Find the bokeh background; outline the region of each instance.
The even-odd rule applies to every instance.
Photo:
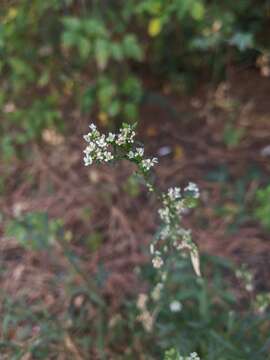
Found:
[[[265,0],[91,0],[2,0],[0,8],[0,303],[0,359],[60,359],[147,359],[163,359],[164,351],[173,347],[185,354],[195,351],[205,360],[251,360],[270,359],[269,277],[270,267],[270,164],[270,45],[269,41],[270,3]],[[160,158],[154,177],[162,189],[192,181],[198,184],[201,190],[201,197],[198,207],[185,217],[184,223],[191,228],[201,253],[203,279],[196,278],[187,259],[180,259],[169,281],[169,295],[159,298],[161,311],[152,330],[141,320],[138,299],[141,293],[150,293],[155,281],[155,274],[150,263],[148,246],[157,227],[157,204],[138,180],[132,176],[132,167],[126,163],[109,166],[83,167],[82,152],[85,145],[82,137],[88,130],[89,123],[94,122],[104,131],[116,131],[123,122],[138,123],[138,138],[145,146],[146,154]],[[95,303],[93,285],[107,304],[101,310]],[[176,299],[182,304],[179,312],[172,312],[169,304]],[[152,293],[147,306],[151,309]]]

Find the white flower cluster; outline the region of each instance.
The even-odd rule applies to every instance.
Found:
[[[173,188],[169,188],[168,191],[168,196],[172,201],[177,199],[181,198],[181,189],[179,187],[175,187]]]
[[[197,199],[199,196],[199,190],[196,184],[190,182],[184,190],[182,195],[180,187],[173,187],[168,189],[167,193],[162,194],[162,208],[158,210],[159,216],[163,223],[161,231],[158,240],[162,240],[163,243],[161,249],[155,250],[153,243],[151,249],[152,263],[155,268],[159,269],[163,268],[165,255],[172,247],[178,250],[187,249],[190,253],[192,262],[196,272],[199,274],[199,263],[198,252],[196,246],[192,241],[190,230],[183,229],[180,223],[181,217],[186,210],[193,205],[190,199]],[[144,158],[144,147],[135,147],[134,140],[136,134],[132,126],[124,123],[118,134],[110,133],[107,136],[99,132],[94,124],[91,124],[89,133],[83,137],[88,144],[84,151],[84,162],[87,167],[95,162],[99,163],[103,162],[107,163],[115,159],[126,159],[132,161],[137,165],[139,172],[144,178],[149,191],[154,191],[154,187],[148,178],[148,173],[153,166],[158,162],[158,158]],[[161,277],[166,277],[166,272],[162,269],[161,272]]]
[[[137,147],[135,151],[130,150],[128,153],[128,158],[132,160],[133,159],[141,159],[143,157],[144,153],[144,149],[141,147]]]
[[[115,134],[110,133],[106,138],[104,134],[101,135],[94,124],[89,125],[91,131],[83,137],[88,144],[84,151],[85,156],[84,157],[84,162],[85,166],[92,165],[94,161],[101,162],[107,162],[112,161],[114,157],[111,151],[110,146],[113,142],[115,138]]]
[[[154,247],[154,243],[150,244],[150,251],[151,255],[153,255],[152,261],[153,267],[158,269],[162,267],[164,263],[164,262],[161,256],[161,252],[160,251],[156,251]]]
[[[141,147],[138,147],[134,150],[136,151],[130,150],[127,155],[129,160],[135,160],[140,163],[140,166],[142,170],[147,172],[148,171],[157,163],[158,163],[158,159],[155,157],[151,159],[143,159],[144,151],[145,150]]]
[[[154,157],[155,158],[150,159],[146,159],[142,160],[141,166],[144,171],[149,171],[157,162],[158,164],[158,159]]]
[[[189,355],[190,356],[184,357],[180,356],[179,359],[180,360],[200,360],[200,358],[196,352],[194,352]]]
[[[163,208],[159,209],[159,215],[161,219],[164,223],[168,225],[172,223],[175,218],[176,217],[180,217],[185,210],[186,208],[185,202],[181,195],[181,191],[179,187],[175,187],[173,188],[169,188],[167,194],[163,195]]]
[[[199,188],[198,187],[195,183],[191,182],[189,182],[188,186],[184,188],[184,191],[187,192],[191,193],[193,198],[199,198],[200,196]]]
[[[193,198],[198,198],[199,192],[197,185],[193,183],[189,183],[187,187],[185,187],[183,197],[179,187],[168,188],[168,192],[162,195],[162,208],[158,209],[159,216],[163,223],[159,236],[157,240],[162,240],[162,246],[157,252],[153,243],[150,247],[150,252],[153,256],[152,261],[154,267],[158,269],[162,268],[164,264],[164,257],[167,252],[170,243],[174,249],[179,250],[186,249],[190,252],[193,264],[194,260],[197,255],[197,248],[192,239],[191,230],[185,229],[181,226],[181,218],[186,209],[191,206],[190,199]],[[199,273],[198,266],[197,267],[196,272]],[[196,259],[196,265],[198,262]]]
[[[127,143],[131,144],[134,142],[135,132],[133,131],[131,126],[126,126],[121,128],[116,140],[116,144],[120,146],[123,145],[127,144]]]
[[[154,268],[161,268],[163,266],[164,262],[160,255],[156,252],[154,258],[153,256],[152,263]]]
[[[109,162],[115,158],[115,154],[117,150],[122,150],[121,157],[130,160],[137,163],[142,172],[148,172],[158,161],[157,157],[144,159],[144,147],[139,147],[133,148],[135,133],[132,126],[125,124],[123,126],[120,130],[118,134],[110,133],[106,136],[98,131],[95,125],[91,123],[90,127],[90,132],[83,137],[88,144],[84,151],[84,160],[85,166],[91,165],[95,162]]]

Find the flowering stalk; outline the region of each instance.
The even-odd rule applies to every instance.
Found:
[[[137,166],[137,172],[143,179],[149,191],[155,193],[162,206],[158,211],[161,222],[160,230],[158,235],[150,245],[150,251],[154,268],[158,269],[158,273],[160,279],[152,291],[151,296],[156,303],[159,300],[172,262],[170,254],[176,251],[187,250],[190,254],[193,267],[197,275],[200,276],[200,270],[198,250],[192,239],[190,230],[184,229],[181,225],[181,220],[183,215],[189,208],[193,208],[199,195],[199,191],[197,185],[193,183],[189,183],[182,191],[179,187],[169,188],[167,192],[163,193],[157,188],[151,180],[151,171],[154,165],[158,163],[158,159],[154,157],[150,158],[144,158],[144,148],[135,144],[135,125],[123,124],[118,134],[110,133],[107,136],[99,132],[94,124],[91,124],[89,133],[83,137],[88,144],[84,151],[84,160],[85,166],[89,166],[95,163],[111,163],[116,161],[125,159],[133,163]],[[141,313],[138,319],[143,325],[146,331],[152,331],[153,325],[158,315],[160,308],[159,304],[151,314],[147,307],[148,296],[140,293],[137,305]],[[169,305],[172,312],[177,312],[181,310],[181,303],[176,300]],[[186,357],[177,356],[178,360],[200,360],[195,352]],[[166,359],[171,359],[170,353],[167,353]]]
[[[181,224],[181,220],[183,215],[189,208],[193,208],[199,195],[199,191],[197,185],[193,183],[189,183],[182,191],[177,187],[171,188],[165,193],[160,192],[155,186],[151,180],[151,170],[158,161],[157,157],[149,158],[144,158],[144,148],[135,144],[135,125],[130,125],[124,123],[120,129],[119,133],[115,134],[110,132],[107,136],[100,133],[94,124],[90,124],[90,132],[83,137],[88,144],[84,151],[84,160],[85,166],[89,166],[95,163],[111,163],[116,161],[125,159],[137,165],[137,172],[144,180],[149,191],[155,193],[163,205],[158,211],[161,222],[160,233],[150,245],[150,252],[152,256],[152,263],[155,268],[160,270],[161,281],[165,280],[167,276],[167,272],[164,266],[165,262],[170,258],[169,254],[176,251],[187,250],[190,254],[193,267],[197,275],[200,276],[199,256],[197,247],[192,240],[191,231],[183,228]]]

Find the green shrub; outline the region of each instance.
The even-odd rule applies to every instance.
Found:
[[[169,81],[178,88],[193,82],[197,75],[209,73],[217,74],[222,72],[227,62],[241,61],[241,57],[254,61],[259,51],[267,53],[269,48],[269,39],[265,31],[268,20],[269,6],[267,1],[262,1],[259,7],[253,0],[211,2],[206,0],[175,0],[171,1],[147,0],[111,1],[109,6],[99,2],[90,2],[78,3],[72,0],[35,1],[22,0],[4,4],[0,10],[0,55],[1,84],[0,99],[2,120],[0,126],[2,149],[1,156],[12,156],[11,147],[41,138],[43,130],[47,128],[55,128],[62,131],[72,118],[70,109],[86,115],[95,113],[103,125],[107,125],[124,117],[128,121],[134,121],[137,117],[140,103],[145,92],[141,75],[146,73],[143,69],[149,69],[149,73],[156,76],[159,84],[164,80]]]

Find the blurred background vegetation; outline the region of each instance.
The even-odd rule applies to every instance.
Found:
[[[173,347],[185,354],[195,351],[205,360],[251,360],[270,359],[269,279],[270,263],[269,241],[270,213],[269,157],[270,153],[270,45],[269,41],[270,3],[265,0],[99,0],[2,1],[0,9],[0,270],[0,359],[162,359],[165,351]],[[198,183],[202,192],[201,205],[186,219],[202,252],[203,279],[196,279],[185,259],[180,259],[167,285],[172,298],[159,298],[161,311],[153,331],[146,330],[138,319],[140,310],[136,304],[139,293],[149,291],[154,283],[155,275],[148,263],[147,246],[156,224],[155,212],[157,204],[147,197],[139,181],[130,175],[132,169],[125,163],[117,167],[86,170],[82,164],[82,135],[92,120],[105,130],[117,129],[122,122],[138,122],[140,139],[146,143],[146,151],[161,158],[157,176],[163,188],[192,180]],[[88,284],[90,278],[105,300],[106,307],[98,310]],[[173,314],[169,305],[175,298],[182,303],[182,310]]]

